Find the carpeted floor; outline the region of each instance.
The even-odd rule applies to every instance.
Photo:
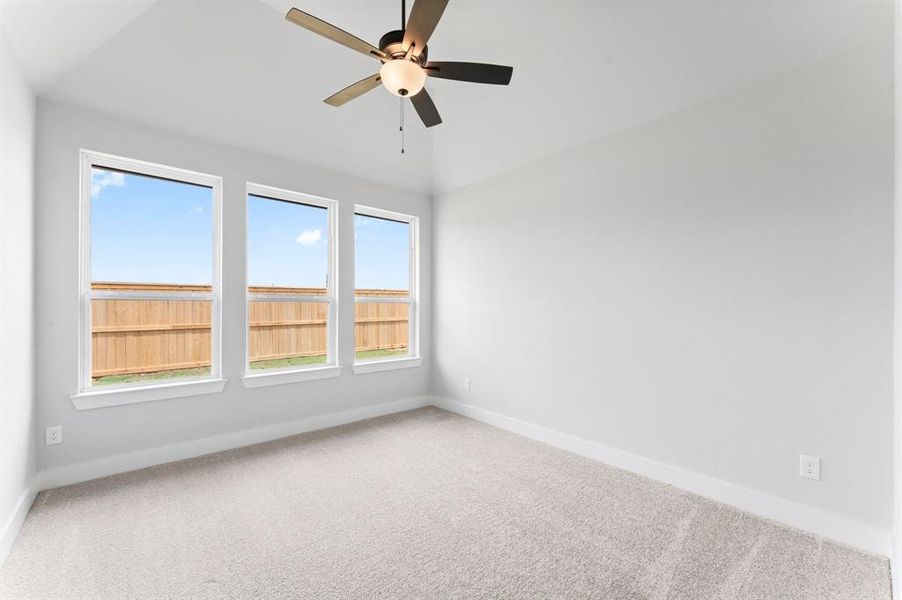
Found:
[[[609,600],[718,599],[890,600],[888,561],[783,527],[681,491],[432,407],[48,491],[40,494],[0,575],[2,598],[77,599],[174,598],[197,599],[334,598],[593,598]]]

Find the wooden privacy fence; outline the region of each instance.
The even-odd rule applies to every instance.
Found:
[[[92,299],[92,377],[208,367],[211,361],[211,332],[212,300],[190,298],[182,299]],[[326,355],[328,302],[249,301],[248,351],[250,362],[297,357],[322,356]],[[355,303],[355,351],[402,350],[408,346],[409,310],[408,304],[393,302]],[[136,291],[175,294],[182,292],[210,292],[210,286],[94,282],[91,288],[96,291]],[[321,288],[292,288],[250,287],[249,294],[325,296],[326,290]],[[396,298],[406,296],[406,290],[356,290],[356,296]]]

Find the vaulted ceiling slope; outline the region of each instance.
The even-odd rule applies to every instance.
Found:
[[[120,2],[111,0],[78,2],[68,1],[0,0],[0,20],[16,53],[18,61],[36,93],[43,93],[69,71],[154,4],[155,0],[133,0]]]
[[[285,21],[284,14],[256,0],[212,1],[157,1],[107,39],[102,45],[47,87],[41,96],[189,135],[344,172],[373,181],[429,193],[432,179],[432,138],[407,108],[406,154],[400,155],[399,100],[385,91],[338,109],[325,105],[321,100],[347,85],[377,71],[379,62],[341,47]],[[360,19],[369,26],[358,29],[358,35],[373,39],[400,23],[400,12],[394,3],[360,2],[342,9],[355,17],[346,26],[351,30]],[[345,20],[326,4],[313,9],[342,24]],[[84,0],[74,3],[96,11],[110,4]],[[45,4],[64,4],[52,1],[30,9],[41,13]]]
[[[406,155],[399,154],[399,99],[378,90],[339,109],[322,104],[322,98],[376,71],[374,61],[297,28],[282,17],[294,5],[373,43],[400,24],[400,1],[365,0],[258,0],[161,2],[92,0],[27,2],[4,0],[0,17],[26,73],[43,96],[208,139],[347,172],[368,179],[426,192],[456,188],[719,96],[768,77],[873,43],[892,43],[892,0],[776,1],[587,1],[541,0],[468,2],[452,0],[429,44],[431,53],[445,60],[484,61],[515,66],[510,87],[483,86],[431,79],[427,84],[445,122],[428,132],[407,107]]]

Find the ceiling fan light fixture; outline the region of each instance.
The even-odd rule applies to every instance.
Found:
[[[424,87],[427,73],[417,64],[409,60],[399,59],[386,61],[380,69],[381,81],[384,87],[395,96],[408,97],[418,94]]]

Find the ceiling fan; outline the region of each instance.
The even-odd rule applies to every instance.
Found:
[[[499,65],[463,62],[429,62],[427,42],[437,25],[449,0],[416,0],[411,10],[410,19],[406,20],[406,3],[402,0],[402,29],[391,31],[382,36],[378,48],[324,21],[292,7],[285,16],[287,20],[315,33],[382,62],[380,71],[347,87],[324,100],[326,104],[339,107],[382,84],[389,92],[402,98],[409,97],[416,111],[427,128],[438,125],[442,120],[430,96],[424,88],[427,75],[431,77],[486,84],[507,85],[511,79],[513,67]]]

